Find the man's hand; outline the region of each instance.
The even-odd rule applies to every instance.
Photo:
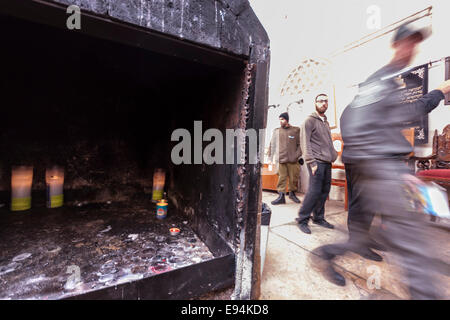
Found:
[[[449,93],[450,93],[450,79],[444,82],[438,87],[435,89],[442,91],[444,94],[445,95]]]
[[[317,164],[313,164],[315,165],[311,165],[312,176],[313,174],[314,176],[318,168]]]

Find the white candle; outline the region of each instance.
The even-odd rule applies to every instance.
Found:
[[[31,191],[33,176],[33,166],[18,166],[12,168],[11,183],[11,211],[19,211],[26,210],[31,208]]]
[[[46,169],[47,198],[47,208],[55,208],[63,206],[63,196],[64,174],[64,169],[59,167],[55,167]]]

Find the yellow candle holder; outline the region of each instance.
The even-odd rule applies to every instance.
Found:
[[[31,208],[31,193],[33,177],[33,166],[16,166],[12,168],[11,181],[11,211],[22,211],[27,210]]]
[[[47,199],[47,208],[57,208],[63,206],[64,198],[63,192],[64,178],[64,169],[60,167],[55,166],[46,170]]]

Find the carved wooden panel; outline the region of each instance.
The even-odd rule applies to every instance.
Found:
[[[450,57],[447,57],[445,63],[445,80],[449,80],[450,78]],[[450,93],[445,96],[445,103],[446,105],[450,105]]]
[[[442,134],[438,136],[437,149],[437,160],[435,161],[441,161],[450,162],[450,124],[444,128],[444,129]]]

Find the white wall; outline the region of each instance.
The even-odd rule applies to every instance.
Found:
[[[271,60],[269,84],[269,104],[283,103],[279,93],[282,84],[293,68],[306,58],[324,58],[331,59],[333,63],[333,75],[336,88],[337,113],[338,118],[347,104],[353,99],[357,88],[353,87],[390,60],[392,56],[390,45],[391,33],[332,59],[330,53],[375,31],[368,29],[366,22],[369,16],[366,11],[369,6],[376,5],[381,9],[381,23],[382,27],[398,21],[428,7],[433,6],[432,24],[433,28],[433,35],[422,43],[420,51],[412,65],[418,65],[450,56],[450,44],[448,33],[450,29],[450,1],[446,0],[339,0],[317,0],[313,1],[283,0],[274,1],[262,0],[250,0],[250,4],[267,31],[271,42]],[[429,115],[429,144],[423,147],[417,147],[415,151],[417,155],[428,155],[431,151],[431,141],[435,129],[442,130],[445,125],[450,123],[450,106],[446,106],[442,104]],[[298,126],[313,109],[312,100],[304,99],[304,105],[290,110],[291,124]],[[444,63],[433,65],[429,71],[429,90],[431,90],[444,80]],[[285,105],[268,114],[268,137],[265,145],[269,143],[272,130],[279,125],[278,114],[287,110]],[[305,173],[302,172],[302,182],[306,185]],[[332,132],[339,132],[338,128]]]
[[[380,38],[352,50],[333,59],[334,67],[336,69],[335,80],[337,87],[336,92],[338,104],[337,112],[339,117],[345,107],[353,98],[356,93],[356,87],[350,87],[362,81],[379,68],[389,62],[392,56],[393,51],[390,47],[392,32]],[[430,22],[434,31],[431,36],[421,44],[419,51],[411,66],[417,66],[450,56],[450,45],[448,32],[450,29],[450,19],[447,18],[450,11],[450,1],[428,1],[429,5],[433,5],[433,14],[431,20],[424,18],[425,22]],[[445,106],[443,100],[439,106],[429,115],[429,140],[427,145],[416,147],[414,152],[418,155],[427,155],[431,153],[432,138],[436,128],[440,133],[444,127],[450,123],[450,106]],[[429,66],[429,82],[428,87],[429,91],[434,89],[445,80],[445,61],[440,61]],[[339,132],[338,128],[335,132]]]

